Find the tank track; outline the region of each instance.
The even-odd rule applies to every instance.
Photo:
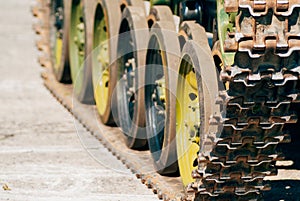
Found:
[[[291,105],[299,103],[299,75],[300,71],[299,62],[300,38],[300,0],[285,1],[281,0],[266,0],[262,1],[244,0],[225,0],[224,6],[227,13],[236,15],[235,20],[235,33],[228,32],[224,44],[224,52],[236,52],[234,65],[225,67],[220,76],[222,81],[229,86],[227,90],[221,90],[217,102],[220,106],[220,114],[211,118],[211,126],[217,126],[219,132],[207,135],[204,143],[205,149],[198,155],[198,168],[192,174],[196,181],[187,187],[188,200],[263,200],[262,191],[270,189],[264,181],[264,177],[278,174],[274,163],[284,157],[277,150],[277,144],[291,141],[285,125],[297,122],[297,116]]]

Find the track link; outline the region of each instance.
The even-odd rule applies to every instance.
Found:
[[[291,141],[289,134],[284,125],[297,122],[297,117],[290,104],[299,103],[299,76],[300,22],[299,11],[300,1],[295,0],[291,1],[271,0],[260,1],[240,0],[224,0],[226,14],[235,16],[234,27],[235,32],[228,32],[224,44],[224,52],[236,52],[233,66],[226,66],[221,73],[221,80],[228,86],[227,90],[220,91],[217,102],[220,106],[220,113],[211,118],[211,126],[218,126],[217,133],[208,134],[204,144],[206,150],[198,155],[198,169],[193,172],[193,177],[197,180],[187,188],[189,199],[204,200],[262,200],[262,191],[270,189],[264,181],[264,177],[278,174],[274,163],[284,157],[276,149],[278,144]]]

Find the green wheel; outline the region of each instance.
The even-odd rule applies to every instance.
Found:
[[[69,65],[68,60],[68,42],[69,20],[69,15],[70,9],[68,4],[61,0],[52,0],[50,6],[50,51],[52,66],[53,71],[56,78],[59,82],[67,83],[71,81]]]
[[[113,107],[114,105],[112,95],[113,97],[113,90],[115,89],[117,81],[116,73],[116,60],[117,44],[115,41],[117,37],[118,31],[118,26],[115,26],[120,24],[121,17],[121,13],[119,10],[119,4],[118,0],[103,0],[99,2],[96,8],[93,31],[94,40],[93,41],[93,54],[92,75],[94,91],[94,96],[98,111],[101,119],[104,124],[114,124],[114,119],[112,113]]]
[[[175,136],[176,134],[176,115],[175,111],[176,97],[176,89],[177,75],[180,57],[180,47],[178,38],[174,24],[169,21],[158,21],[152,27],[150,33],[150,39],[148,47],[146,63],[145,84],[146,123],[147,132],[147,136],[149,147],[154,163],[155,170],[162,174],[169,174],[177,172],[178,168],[177,161]]]
[[[84,50],[85,46],[85,28],[83,10],[83,1],[78,0],[74,0],[72,1],[71,12],[70,37],[69,47],[70,49],[70,55],[71,75],[73,83],[75,86],[74,87],[82,83],[83,78],[83,74],[80,71],[83,66],[84,62],[85,54]],[[78,93],[77,91],[76,94]]]
[[[180,173],[184,187],[194,181],[192,174],[193,170],[197,169],[198,165],[198,157],[199,153],[203,147],[202,144],[206,136],[210,129],[209,121],[210,117],[217,110],[215,102],[216,95],[218,94],[218,79],[211,53],[206,34],[204,29],[198,25],[194,24],[181,26],[184,27],[188,26],[191,28],[189,34],[183,35],[187,40],[183,48],[179,72],[177,92],[176,115],[176,137],[178,161]],[[197,35],[198,39],[196,40],[188,40]]]
[[[123,132],[126,136],[126,143],[129,148],[144,148],[147,142],[145,132],[145,119],[144,96],[143,84],[144,82],[144,72],[142,68],[145,64],[147,42],[149,33],[146,18],[140,7],[135,7],[129,6],[124,9],[119,33],[117,58],[118,56],[117,68],[118,70],[117,77],[119,81],[117,87],[118,119]]]
[[[91,46],[89,41],[91,40],[90,36],[91,32],[91,27],[87,25],[89,25],[89,21],[88,17],[89,11],[93,10],[87,9],[90,4],[95,1],[81,0],[73,0],[71,8],[71,18],[69,38],[69,55],[71,74],[74,89],[73,89],[75,97],[82,103],[92,104],[94,103],[93,90],[91,75],[91,66],[89,58],[89,54],[91,53]]]

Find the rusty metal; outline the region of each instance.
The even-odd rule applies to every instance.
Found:
[[[65,85],[58,82],[54,76],[50,60],[49,51],[42,50],[44,54],[39,59],[40,64],[45,67],[45,71],[41,75],[44,80],[44,84],[58,101],[89,131],[96,138],[119,160],[129,169],[135,174],[138,179],[149,188],[153,189],[153,193],[157,194],[158,199],[179,201],[180,200],[185,200],[184,189],[183,189],[180,177],[172,177],[162,176],[154,171],[153,167],[148,164],[152,164],[152,160],[149,152],[142,152],[130,149],[124,143],[124,136],[118,127],[109,127],[98,123],[102,121],[98,118],[94,118],[97,111],[96,107],[92,105],[86,105],[79,103],[79,101],[73,98],[73,89],[71,85]],[[41,35],[43,40],[47,40],[49,36],[45,35]],[[43,27],[43,31],[46,31],[47,27]],[[101,128],[102,132],[99,132],[99,125]],[[111,133],[111,135],[107,135],[107,133]],[[46,19],[39,19],[42,21]]]
[[[271,9],[273,10],[275,15],[287,16],[291,15],[294,9],[298,7],[300,7],[300,1],[298,0],[247,0],[225,0],[224,3],[226,12],[230,13],[231,12],[238,12],[239,8],[244,8],[248,9],[252,16],[260,16],[265,15],[269,12],[267,11]]]
[[[152,160],[149,152],[142,152],[130,149],[124,143],[124,136],[119,129],[120,128],[104,126],[103,124],[99,124],[100,120],[99,117],[95,118],[96,108],[95,106],[89,106],[79,103],[72,95],[72,86],[58,83],[52,73],[51,66],[49,66],[43,74],[44,82],[45,85],[53,95],[67,110],[71,112],[74,117],[89,130],[94,137],[95,137],[114,155],[129,169],[135,174],[137,178],[141,180],[147,187],[152,189],[155,194],[161,199],[166,200],[184,200],[185,197],[180,177],[172,177],[162,176],[154,171],[152,165]],[[99,133],[99,125],[102,131]],[[111,135],[106,135],[107,133],[111,133]]]
[[[238,13],[235,19],[235,28],[234,32],[228,32],[224,45],[225,52],[234,52],[238,51],[243,52],[248,52],[251,58],[257,58],[261,56],[260,52],[267,53],[267,50],[280,57],[288,57],[295,51],[300,50],[300,41],[298,21],[300,2],[299,0],[291,1],[287,1],[277,0],[277,2],[273,0],[259,1],[252,1],[248,0],[240,1],[238,5],[236,0],[228,0],[224,2],[225,10],[229,13],[233,12]]]
[[[95,106],[88,106],[81,104],[75,99],[73,97],[72,86],[58,83],[53,74],[50,59],[49,50],[42,49],[44,54],[39,59],[39,63],[47,70],[41,75],[44,80],[45,85],[57,100],[81,122],[99,141],[129,169],[146,185],[153,190],[153,192],[157,195],[159,199],[170,200],[184,200],[184,194],[180,178],[178,177],[170,177],[162,176],[155,172],[149,164],[152,164],[150,153],[135,151],[126,147],[126,146],[121,139],[125,138],[118,128],[111,127],[107,127],[101,124],[101,127],[104,132],[98,132],[100,119],[98,118],[94,119],[95,115],[93,114],[97,113]],[[49,36],[41,34],[42,40],[47,40]],[[41,28],[42,32],[48,31],[46,25]],[[44,23],[46,18],[41,18],[40,21]],[[73,103],[79,106],[77,107],[73,107]],[[107,133],[112,133],[112,135],[104,135]]]
[[[263,177],[277,174],[275,162],[284,158],[282,154],[277,151],[277,144],[291,141],[285,125],[297,122],[297,116],[291,108],[291,103],[299,103],[299,66],[298,58],[300,43],[299,32],[299,1],[275,1],[225,0],[224,4],[227,14],[235,17],[234,27],[227,29],[226,38],[223,45],[225,52],[236,52],[233,65],[225,66],[221,73],[221,80],[228,85],[228,90],[221,90],[217,102],[221,107],[220,112],[211,119],[211,125],[219,127],[218,133],[209,134],[206,140],[207,152],[200,153],[198,159],[198,169],[194,171],[193,175],[196,181],[190,185],[187,191],[190,195],[189,199],[210,200],[263,200],[261,191],[269,190],[268,184],[263,181]]]
[[[296,1],[289,1],[288,8],[285,1],[277,1],[276,14],[280,15],[281,23],[259,24],[270,33],[274,27],[276,32],[284,32],[285,36],[273,34],[268,37],[261,36],[261,32],[247,32],[257,30],[259,19],[266,19],[270,9],[271,1],[225,1],[227,12],[235,12],[236,4],[238,5],[237,11],[241,12],[237,19],[241,19],[236,24],[236,28],[240,27],[240,32],[228,32],[228,44],[233,44],[229,37],[239,38],[238,42],[235,42],[235,47],[226,51],[236,51],[235,64],[230,66],[225,66],[221,74],[222,81],[228,84],[228,91],[220,91],[217,103],[225,107],[211,119],[210,124],[220,129],[217,135],[208,135],[206,143],[206,155],[199,155],[198,159],[199,167],[192,175],[197,181],[188,187],[186,196],[182,190],[180,178],[165,177],[153,172],[149,166],[151,162],[149,153],[142,153],[128,149],[119,139],[123,137],[118,129],[100,125],[104,132],[98,133],[100,119],[93,119],[96,110],[94,106],[85,106],[72,98],[72,86],[59,84],[55,79],[51,71],[51,63],[47,55],[40,58],[47,71],[42,75],[46,86],[61,103],[109,150],[130,169],[144,183],[156,193],[160,199],[169,200],[220,200],[262,200],[262,196],[258,193],[269,188],[262,180],[267,175],[272,175],[276,173],[274,162],[282,158],[282,154],[276,151],[276,146],[280,143],[290,141],[290,137],[285,129],[286,123],[294,123],[298,118],[290,109],[291,103],[299,103],[300,99],[297,87],[300,70],[298,66],[298,37],[299,33],[297,20],[293,27],[287,28],[281,28],[288,25],[292,17],[297,9]],[[263,15],[263,8],[244,7],[258,2],[265,5],[264,9],[269,10],[266,15]],[[249,33],[252,37],[247,44],[247,37],[241,38],[241,32],[245,37]],[[281,42],[284,37],[288,45],[288,49]],[[247,20],[255,26],[255,29],[250,29]],[[47,26],[41,28],[42,31],[47,31]],[[255,12],[251,17],[247,13]],[[73,107],[73,100],[78,107]],[[256,20],[254,25],[251,18]],[[112,133],[112,135],[105,135],[105,133]],[[258,41],[257,45],[252,41]],[[289,12],[291,16],[286,16]],[[261,44],[265,44],[264,48]]]

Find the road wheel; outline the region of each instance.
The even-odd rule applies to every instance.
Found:
[[[179,71],[179,75],[177,91],[176,116],[176,137],[178,161],[181,176],[184,186],[185,186],[194,181],[192,175],[192,171],[198,168],[198,156],[202,140],[209,129],[209,118],[213,113],[215,105],[215,101],[214,97],[218,94],[218,84],[214,63],[210,55],[210,49],[208,45],[207,37],[204,29],[194,22],[189,22],[182,25],[181,28],[180,34],[186,41],[183,49]]]
[[[178,168],[177,164],[176,145],[175,139],[176,125],[175,107],[176,99],[176,87],[177,77],[180,55],[180,47],[178,37],[173,23],[169,21],[161,21],[155,23],[152,27],[150,33],[150,40],[148,46],[146,65],[145,88],[145,94],[147,135],[149,147],[154,163],[155,169],[161,174],[169,174],[177,172]]]
[[[50,50],[52,66],[53,71],[56,78],[59,82],[67,83],[71,82],[70,72],[68,60],[68,42],[69,20],[70,7],[65,1],[57,0],[52,0],[50,6],[51,10],[50,17]]]
[[[160,21],[169,21],[172,25],[174,20],[173,15],[171,9],[167,6],[153,6],[150,10],[149,16],[147,17],[148,27],[151,28],[155,22]]]
[[[115,88],[117,82],[117,78],[116,76],[117,72],[116,63],[116,56],[117,48],[116,37],[118,33],[118,26],[115,26],[120,24],[121,17],[121,13],[119,10],[119,4],[117,0],[103,0],[97,5],[96,12],[94,22],[93,34],[94,38],[93,43],[93,65],[92,69],[94,92],[94,96],[99,114],[101,119],[104,124],[114,124],[114,119],[112,113],[112,108],[115,104],[112,98],[113,92]]]
[[[89,21],[85,8],[91,2],[87,0],[73,0],[71,8],[71,19],[69,39],[69,52],[71,75],[74,89],[73,89],[75,97],[82,103],[90,104],[94,104],[93,89],[91,75],[91,69],[89,60],[85,60],[91,52],[91,45],[87,43],[89,39],[91,28],[86,26]]]
[[[145,147],[147,141],[145,133],[145,119],[144,96],[144,91],[143,87],[144,81],[144,73],[143,68],[145,64],[146,50],[148,38],[148,33],[149,35],[145,14],[141,12],[140,7],[135,7],[129,6],[124,9],[120,28],[119,32],[117,58],[118,56],[117,67],[118,72],[117,77],[119,81],[117,85],[117,93],[118,117],[120,125],[126,137],[126,143],[129,148],[140,148]]]
[[[138,7],[144,11],[146,15],[145,5],[144,0],[119,0],[120,8],[121,6],[121,11],[123,12],[125,8],[129,6]]]

